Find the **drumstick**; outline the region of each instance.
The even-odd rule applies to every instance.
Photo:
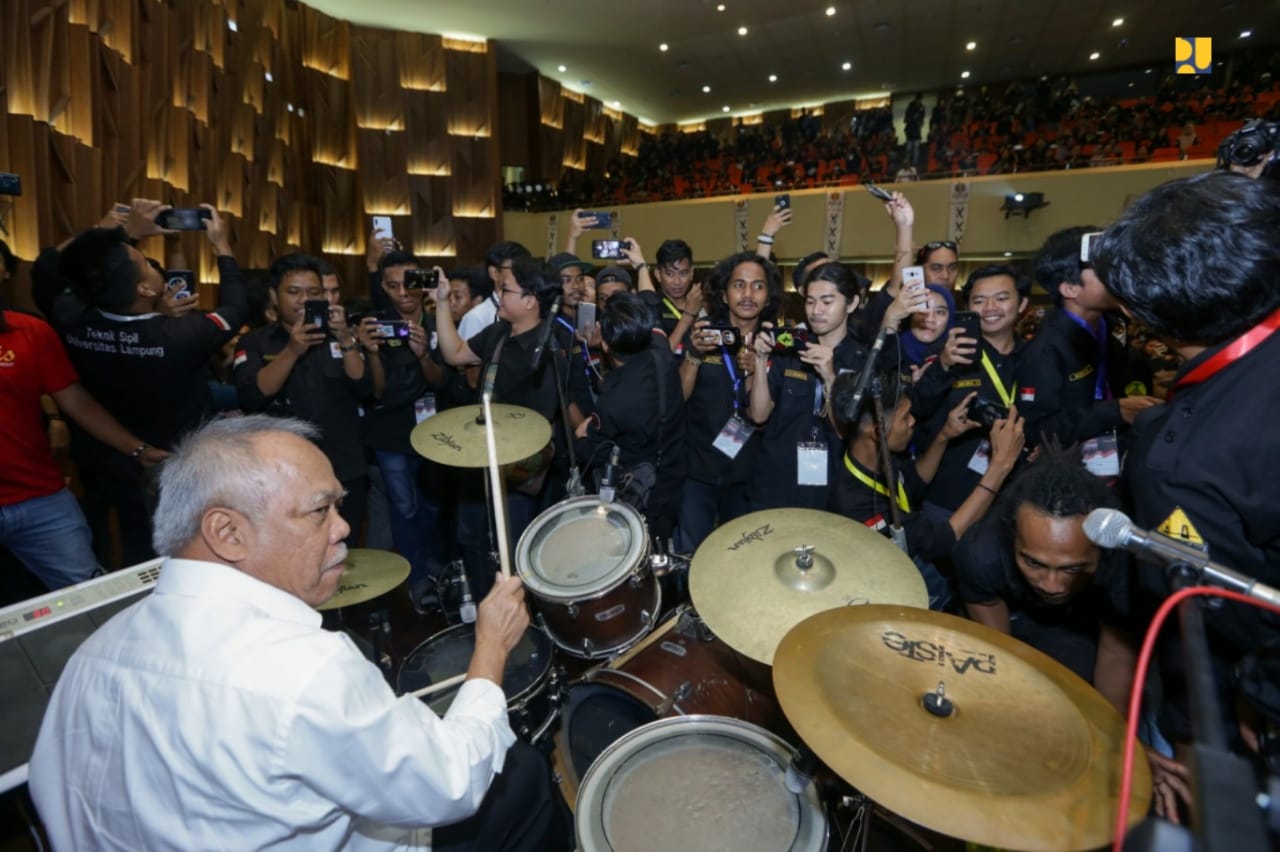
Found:
[[[450,677],[442,681],[424,687],[407,694],[413,697],[420,698],[446,689],[454,686],[466,680],[467,674],[466,672]]]
[[[490,393],[483,393],[482,398],[488,456],[488,464],[493,502],[494,521],[496,526],[501,576],[505,579],[511,576],[509,560],[505,506],[497,458],[495,435],[490,403]]]

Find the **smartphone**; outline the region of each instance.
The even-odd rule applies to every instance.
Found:
[[[604,212],[598,211],[594,212],[590,211],[584,211],[579,218],[586,218],[595,217],[596,223],[592,228],[598,230],[607,230],[612,228],[612,214],[608,212]]]
[[[195,292],[195,280],[193,270],[168,270],[166,285],[169,290],[176,290],[175,298],[187,298]]]
[[[576,317],[576,333],[585,338],[589,338],[592,332],[592,328],[596,323],[597,307],[594,303],[583,301],[577,306]]]
[[[923,288],[925,285],[925,280],[924,271],[922,266],[910,266],[902,269],[903,286],[909,289],[916,288]]]
[[[629,241],[619,240],[592,240],[592,258],[600,260],[619,260],[624,259],[623,248],[630,249],[631,245]]]
[[[304,324],[315,326],[321,330],[328,331],[329,307],[328,300],[320,299],[318,300],[305,300],[304,305]]]
[[[790,209],[791,205],[791,199],[789,194],[780,194],[775,197],[775,207],[780,210]]]
[[[374,336],[387,339],[407,339],[410,335],[410,327],[408,322],[400,320],[385,320],[378,323],[374,328]]]
[[[204,222],[212,217],[211,211],[204,208],[173,208],[159,214],[154,221],[161,228],[172,230],[186,230],[191,231],[204,230]]]
[[[1091,263],[1092,249],[1092,244],[1095,238],[1100,236],[1102,232],[1092,232],[1083,235],[1081,240],[1080,261],[1083,265]]]
[[[375,238],[394,238],[390,216],[372,216],[372,226]]]
[[[732,355],[742,348],[742,338],[735,326],[720,326],[710,325],[702,330],[711,337],[715,345],[724,346]]]
[[[885,202],[893,200],[893,194],[877,186],[874,182],[869,181],[863,184],[868,193],[875,198]]]
[[[0,172],[0,195],[5,195],[18,196],[22,195],[21,180],[19,175],[12,173],[6,173]]]
[[[956,313],[955,318],[955,325],[963,329],[963,336],[981,342],[981,318],[978,313],[971,311],[961,311]]]
[[[434,290],[438,285],[438,272],[434,269],[409,268],[405,270],[404,283],[406,290],[414,290],[425,289]]]
[[[774,344],[772,352],[779,355],[795,355],[807,349],[808,335],[807,329],[794,327],[782,327],[774,330]]]

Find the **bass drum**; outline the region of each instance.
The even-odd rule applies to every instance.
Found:
[[[567,499],[539,514],[520,537],[515,553],[516,565],[536,615],[553,641],[568,654],[585,659],[604,659],[629,648],[652,630],[661,607],[661,589],[648,567],[649,537],[643,517],[632,507],[623,502],[605,502],[592,495]]]
[[[523,740],[536,744],[548,734],[558,714],[564,696],[563,675],[553,666],[554,647],[544,633],[530,626],[508,657],[503,676],[503,689],[507,699],[512,730]],[[440,632],[424,641],[405,658],[398,675],[397,686],[401,694],[409,693],[467,671],[475,646],[474,625],[460,624]],[[445,714],[460,688],[460,684],[422,698],[439,716]]]
[[[607,664],[588,671],[568,691],[552,761],[567,801],[574,802],[580,777],[607,747],[630,731],[661,718],[684,715],[705,714],[737,718],[790,737],[792,733],[774,696],[769,667],[740,654],[715,637],[688,604],[675,609],[668,621],[630,651]]]
[[[773,852],[823,852],[829,832],[825,811],[812,784],[799,794],[788,792],[783,779],[796,751],[774,734],[742,721],[713,716],[685,716],[656,721],[630,732],[606,749],[588,770],[577,798],[575,824],[578,847],[583,852],[648,852],[652,850],[695,849],[701,852],[738,852],[758,849]]]

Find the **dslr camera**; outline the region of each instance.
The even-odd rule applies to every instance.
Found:
[[[409,268],[405,270],[404,285],[406,290],[435,289],[438,285],[438,272],[434,269]]]
[[[969,403],[967,414],[969,419],[979,423],[986,431],[993,428],[997,420],[1007,419],[1009,415],[1009,409],[995,401],[980,397],[976,397]]]
[[[1221,144],[1218,151],[1218,168],[1224,170],[1233,165],[1247,168],[1256,166],[1265,160],[1267,164],[1263,172],[1264,177],[1272,176],[1277,154],[1277,149],[1280,145],[1280,123],[1261,120],[1255,120],[1229,135]]]

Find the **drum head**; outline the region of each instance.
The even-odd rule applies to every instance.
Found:
[[[615,586],[642,562],[648,550],[648,534],[642,518],[632,507],[622,502],[603,503],[596,497],[579,497],[563,501],[540,514],[520,537],[516,553],[518,571],[531,592],[548,600],[572,602],[593,598]]]
[[[467,671],[475,646],[474,625],[460,624],[438,633],[421,643],[404,661],[398,674],[397,685],[402,695]],[[516,701],[538,685],[550,670],[553,645],[545,633],[530,627],[508,656],[503,677],[503,690],[509,702]],[[439,715],[446,713],[460,685],[438,692],[423,700]]]
[[[788,792],[784,785],[785,770],[794,753],[782,740],[758,727],[727,718],[711,716],[687,716],[655,721],[627,734],[600,755],[580,787],[576,812],[577,840],[583,851],[644,852],[654,849],[742,850],[757,849],[818,852],[826,847],[827,825],[813,784],[801,796]]]
[[[568,749],[568,760],[577,778],[581,779],[602,752],[625,734],[657,719],[653,709],[622,690],[607,685],[587,683],[570,687],[568,701],[562,713],[561,746]]]

